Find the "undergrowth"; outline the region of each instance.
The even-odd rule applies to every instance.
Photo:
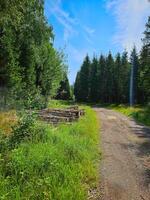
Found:
[[[13,126],[15,125],[17,120],[16,111],[14,110],[11,110],[7,111],[0,111],[0,130],[6,132],[4,133],[8,135],[10,134],[12,130],[12,126]]]
[[[48,104],[48,107],[51,108],[68,108],[66,107],[71,106],[75,104],[75,102],[74,102],[70,100],[71,101],[67,100],[69,101],[63,100],[50,100]]]
[[[79,120],[71,125],[61,125],[57,127],[54,127],[38,121],[30,114],[25,114],[19,119],[17,124],[13,126],[11,135],[7,136],[5,135],[5,131],[1,129],[0,136],[0,181],[0,200],[22,200],[24,199],[39,200],[43,199],[48,200],[83,200],[87,199],[88,190],[96,186],[97,180],[97,161],[99,152],[98,149],[98,124],[95,113],[89,108],[85,106],[86,115]]]

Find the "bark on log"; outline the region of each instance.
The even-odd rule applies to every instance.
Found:
[[[79,116],[83,116],[85,112],[84,111],[83,109],[79,109],[79,107],[77,106],[72,106],[74,107],[70,107],[65,109],[44,109],[38,112],[39,118],[43,120],[53,124],[64,123],[72,122],[77,120],[81,117]]]

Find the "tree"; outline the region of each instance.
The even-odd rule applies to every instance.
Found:
[[[64,79],[60,82],[60,86],[57,92],[56,99],[67,100],[71,99],[71,94],[69,82],[68,78],[66,73],[65,72]]]
[[[102,103],[104,102],[105,91],[106,85],[106,78],[105,80],[106,72],[106,61],[104,56],[102,55],[100,55],[100,57],[98,61],[97,70],[97,91],[98,101]]]
[[[120,96],[121,100],[120,102],[123,103],[128,103],[129,99],[129,94],[130,78],[130,64],[128,60],[128,55],[126,51],[124,51],[121,58],[121,71],[120,78],[122,85],[121,98]]]
[[[106,78],[105,76],[106,80],[106,92],[105,90],[106,94],[105,101],[107,103],[113,103],[114,95],[114,87],[115,89],[114,82],[114,60],[111,53],[110,51],[106,59]]]
[[[81,68],[80,72],[77,75],[77,77],[75,83],[75,96],[78,101],[83,101],[87,102],[89,98],[89,80],[90,64],[90,60],[88,55],[87,55],[84,60],[82,65]]]
[[[74,90],[75,100],[77,101],[81,101],[81,97],[80,90],[81,92],[80,88],[81,84],[80,79],[80,72],[78,72],[76,76],[76,78],[74,86]]]
[[[12,95],[12,99],[18,100],[24,99],[26,106],[29,102],[31,103],[37,99],[37,103],[39,99],[37,95],[43,98],[47,101],[49,95],[53,96],[56,92],[60,82],[62,80],[63,76],[66,66],[64,63],[64,57],[62,53],[58,52],[54,49],[53,44],[54,37],[52,27],[48,25],[44,15],[44,0],[24,0],[20,1],[18,0],[10,1],[12,0],[0,1],[1,12],[0,13],[0,60],[0,77],[3,77],[0,82],[1,86],[7,88],[8,93]]]
[[[98,68],[98,61],[96,57],[94,55],[94,57],[91,64],[89,76],[89,98],[88,96],[89,101],[93,102],[97,102],[98,100],[98,76],[97,72]]]
[[[150,100],[150,16],[146,25],[146,29],[144,33],[143,45],[140,55],[140,61],[139,74],[139,78],[138,93],[139,93],[138,97],[139,103],[146,102],[144,103],[148,103]]]
[[[131,66],[130,81],[130,106],[133,106],[137,101],[137,79],[138,81],[137,77],[137,74],[139,65],[138,56],[136,50],[136,48],[134,47],[131,54]]]

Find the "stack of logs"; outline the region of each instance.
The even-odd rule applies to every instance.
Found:
[[[70,123],[74,121],[77,121],[80,117],[81,116],[85,114],[84,110],[78,108],[80,107],[77,106],[72,106],[74,107],[69,107],[65,109],[44,109],[40,111],[39,110],[39,115],[40,119],[41,119],[49,123],[55,124],[66,123]]]

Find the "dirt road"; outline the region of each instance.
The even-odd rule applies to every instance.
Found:
[[[97,114],[100,119],[101,127],[101,133],[102,151],[103,155],[100,172],[101,180],[100,188],[101,196],[97,199],[106,200],[150,200],[150,129],[146,127],[139,125],[132,120],[121,114],[113,111],[102,108],[96,108]]]

